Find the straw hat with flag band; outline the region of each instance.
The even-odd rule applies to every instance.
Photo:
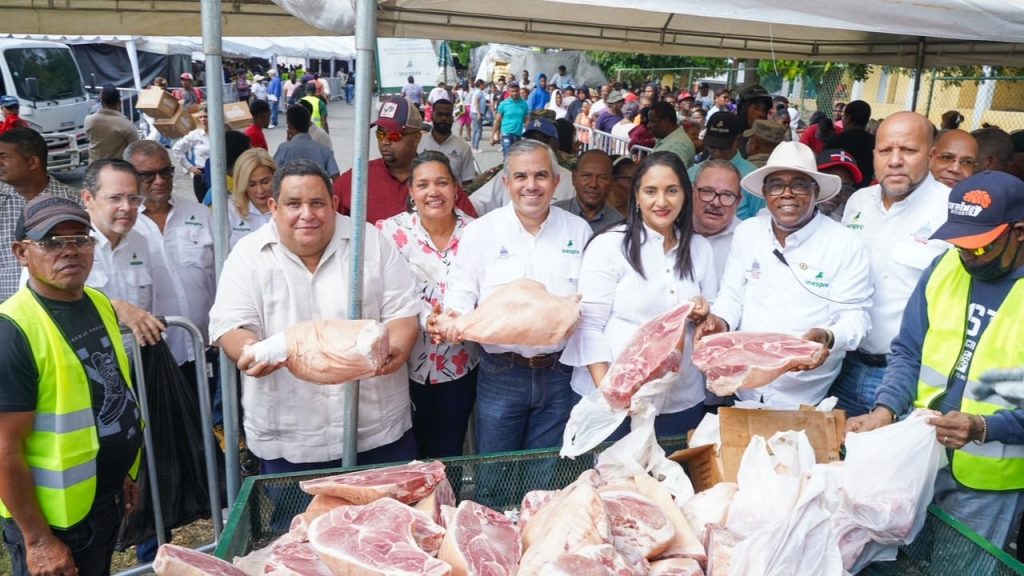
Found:
[[[782,171],[795,171],[800,172],[815,180],[819,187],[819,193],[814,203],[820,203],[831,198],[840,192],[843,183],[839,176],[818,172],[818,166],[813,151],[807,146],[798,142],[782,142],[773,151],[765,166],[751,172],[741,180],[741,186],[746,190],[759,197],[763,197],[763,188],[765,179],[771,174]]]
[[[950,192],[947,221],[934,232],[930,238],[944,240],[960,248],[971,250],[982,248],[994,242],[1013,223],[1024,221],[1024,181],[1009,174],[997,171],[986,171],[967,178],[956,185]]]

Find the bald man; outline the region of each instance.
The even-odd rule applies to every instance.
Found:
[[[933,232],[946,221],[950,188],[935,179],[929,171],[929,153],[931,149],[933,129],[927,117],[911,112],[901,112],[890,116],[878,128],[873,155],[873,169],[879,184],[855,192],[847,202],[842,222],[868,246],[872,281],[875,288],[870,309],[871,329],[856,351],[847,354],[841,372],[830,393],[839,398],[839,407],[845,409],[851,417],[866,413],[875,406],[875,393],[887,365],[891,342],[898,332],[904,308],[923,271],[939,255],[951,246],[945,242],[929,239]]]
[[[965,131],[957,129],[942,131],[929,153],[929,169],[934,178],[951,188],[957,183],[972,175],[977,167],[978,151],[978,143],[972,135]]]

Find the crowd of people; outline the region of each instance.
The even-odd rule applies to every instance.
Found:
[[[183,315],[203,331],[211,360],[222,350],[241,372],[242,422],[255,473],[286,473],[341,466],[345,388],[302,382],[280,365],[256,361],[246,347],[303,321],[347,317],[354,229],[364,227],[362,316],[387,325],[391,355],[359,392],[358,463],[367,464],[460,455],[475,410],[474,443],[477,453],[557,447],[573,405],[594,392],[639,325],[683,303],[694,300],[679,378],[659,407],[658,435],[686,435],[706,414],[739,398],[785,409],[837,396],[853,431],[889,425],[917,407],[935,409],[936,438],[952,456],[936,486],[936,503],[999,547],[1008,541],[1024,507],[1024,411],[998,396],[977,397],[980,378],[988,369],[1024,366],[1018,307],[1024,306],[1024,183],[1019,176],[1022,136],[991,128],[969,133],[910,112],[893,113],[869,132],[870,106],[855,100],[804,127],[795,108],[757,84],[714,93],[704,84],[689,92],[607,85],[595,92],[578,88],[562,67],[556,75],[464,87],[408,90],[381,103],[372,128],[381,158],[369,162],[365,222],[352,220],[352,171],[341,172],[329,145],[326,103],[314,77],[262,108],[261,90],[250,90],[255,129],[227,132],[228,196],[211,196],[203,95],[189,83],[176,96],[196,109],[201,126],[171,146],[102,129],[80,191],[70,189],[47,173],[45,140],[27,126],[0,133],[0,371],[9,376],[0,394],[0,523],[17,573],[106,574],[120,518],[136,506],[142,425],[118,321],[145,346],[166,342],[186,377],[195,385],[195,354],[182,331],[166,327],[160,318]],[[576,333],[557,345],[541,347],[444,341],[436,318],[470,313],[498,287],[521,278],[534,279],[555,295],[581,294],[582,315]],[[824,354],[766,386],[723,399],[709,394],[690,358],[695,341],[722,331],[786,332],[823,344]],[[614,156],[584,141],[587,126],[613,134],[622,125],[628,138],[643,137],[654,151],[641,158]],[[212,218],[202,199],[228,203],[231,249],[215,282]],[[505,152],[501,166],[478,175],[473,160],[488,113],[493,113],[492,143]],[[288,140],[272,152],[254,135],[271,124],[274,109],[283,110]],[[178,167],[193,176],[195,198],[171,194]],[[469,142],[454,129],[468,114]]]

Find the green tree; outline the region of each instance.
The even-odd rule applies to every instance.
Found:
[[[870,73],[870,65],[827,62],[814,62],[791,60],[760,60],[758,71],[763,81],[762,84],[770,91],[779,91],[783,80],[791,82],[802,77],[805,90],[812,90],[816,102],[817,110],[831,111],[836,101],[847,98],[838,93],[837,88],[847,79],[851,82],[865,80]]]
[[[634,82],[645,82],[651,74],[647,70],[657,68],[674,69],[697,68],[708,70],[701,75],[716,75],[722,71],[729,68],[728,60],[724,58],[710,58],[643,54],[595,51],[586,51],[587,55],[599,66],[609,78],[615,78],[621,76],[622,80]],[[619,71],[624,71],[620,76]]]

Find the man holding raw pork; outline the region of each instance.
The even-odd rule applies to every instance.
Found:
[[[211,311],[210,336],[238,366],[243,373],[242,394],[245,433],[249,449],[261,459],[261,474],[340,467],[342,451],[343,385],[323,385],[299,379],[281,363],[256,362],[247,346],[278,335],[301,321],[347,318],[349,296],[343,281],[350,267],[353,226],[365,225],[363,304],[362,318],[382,322],[387,330],[390,354],[374,376],[363,380],[359,397],[358,463],[366,464],[408,460],[417,456],[412,429],[406,363],[418,331],[419,302],[415,290],[415,279],[406,262],[377,229],[336,213],[336,202],[327,176],[316,163],[298,159],[279,167],[275,175],[270,203],[273,222],[239,241],[225,263],[215,303]],[[322,359],[307,358],[309,364]]]
[[[890,424],[915,408],[927,408],[943,413],[929,420],[936,427],[936,439],[949,450],[950,465],[938,471],[933,499],[942,508],[1000,548],[1006,544],[1024,509],[1024,410],[981,384],[989,370],[1024,367],[1024,247],[1024,181],[1003,172],[986,171],[959,182],[949,194],[947,220],[930,237],[951,243],[955,248],[939,256],[925,269],[905,307],[899,332],[892,343],[892,352],[871,412],[847,422],[847,432],[864,432]]]
[[[735,390],[741,400],[755,400],[774,407],[793,408],[801,404],[815,405],[822,400],[839,372],[845,352],[855,349],[870,327],[868,312],[872,291],[867,253],[851,232],[818,211],[817,205],[840,192],[840,177],[818,172],[813,151],[802,143],[784,142],[775,149],[765,166],[745,176],[741,182],[742,188],[766,199],[768,211],[744,221],[736,229],[719,292],[707,321],[697,329],[698,340],[707,334],[728,331],[785,333],[823,344],[823,350],[762,387]]]

